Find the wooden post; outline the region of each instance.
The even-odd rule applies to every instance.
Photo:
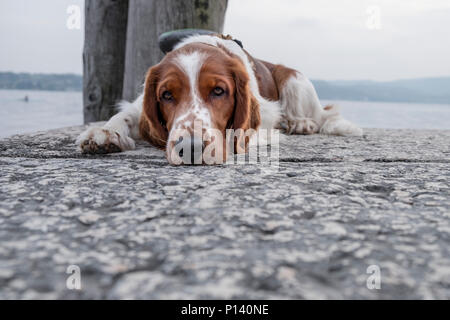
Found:
[[[83,88],[84,122],[88,123],[93,121],[108,120],[116,111],[114,107],[117,101],[121,100],[122,96],[125,56],[126,36],[128,13],[128,0],[85,0],[85,39],[83,57]]]
[[[127,37],[125,71],[123,93],[123,99],[130,101],[134,100],[141,90],[145,75],[149,67],[158,63],[161,59],[163,55],[160,50],[158,44],[158,38],[160,34],[176,29],[189,28],[199,28],[218,32],[222,32],[223,28],[225,13],[227,6],[227,0],[131,0],[129,9]]]

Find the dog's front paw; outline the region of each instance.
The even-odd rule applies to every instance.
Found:
[[[121,136],[118,132],[108,129],[97,127],[93,127],[85,131],[77,138],[76,143],[79,149],[82,153],[95,154],[103,154],[110,153],[119,152],[127,150],[131,150],[135,148],[134,140],[130,138],[125,136]]]
[[[318,132],[319,131],[319,127],[317,123],[313,120],[309,118],[304,118],[302,119],[293,121],[288,119],[287,124],[287,132],[290,134],[313,134]]]

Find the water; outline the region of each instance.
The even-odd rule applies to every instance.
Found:
[[[29,133],[41,130],[53,129],[63,127],[75,125],[79,125],[83,123],[82,105],[82,94],[78,92],[27,91],[26,90],[0,90],[0,137],[6,137],[10,135],[21,133]],[[29,98],[28,102],[23,101],[25,96]]]
[[[340,107],[341,112],[345,118],[357,124],[363,128],[383,128],[406,129],[450,129],[450,105],[440,104],[402,103],[354,101],[334,101],[322,100],[322,105],[330,104],[334,104]]]
[[[0,90],[0,137],[6,137],[13,134],[34,132],[41,130],[53,129],[68,126],[79,125],[83,123],[82,106],[82,92],[60,92],[13,90]],[[399,128],[422,129],[450,129],[450,105],[429,104],[393,103],[347,101],[331,101],[323,100],[321,104],[335,104],[339,106],[343,115],[349,120],[364,128]],[[25,96],[29,96],[29,102],[24,101]]]

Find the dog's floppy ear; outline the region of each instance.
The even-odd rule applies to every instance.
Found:
[[[143,103],[143,111],[140,119],[140,123],[139,127],[141,136],[152,144],[157,147],[164,148],[166,145],[168,134],[165,122],[160,111],[158,99],[156,90],[159,79],[159,71],[158,64],[147,71],[145,83]]]
[[[235,131],[235,136],[237,140],[235,143],[235,153],[241,153],[246,152],[248,143],[252,132],[256,131],[261,123],[259,105],[256,99],[251,92],[249,81],[249,76],[243,64],[236,59],[233,69],[233,74],[236,88],[235,89],[235,104],[234,117],[232,123],[232,127]]]

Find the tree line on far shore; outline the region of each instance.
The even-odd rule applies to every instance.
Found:
[[[59,91],[82,91],[82,79],[81,75],[71,74],[38,74],[22,73],[4,72],[0,72],[0,89],[36,90]]]

